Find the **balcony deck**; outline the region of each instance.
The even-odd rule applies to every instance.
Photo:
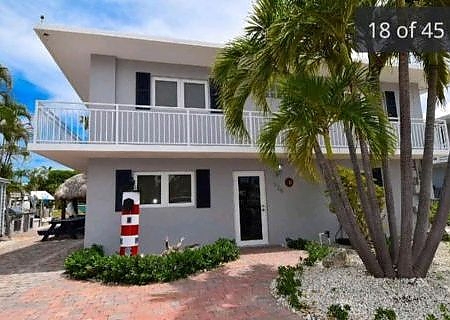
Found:
[[[227,132],[223,114],[216,110],[149,107],[130,105],[87,103],[70,103],[38,101],[36,105],[33,140],[29,149],[53,158],[58,153],[86,151],[86,157],[116,156],[121,152],[130,155],[145,157],[142,153],[154,153],[162,157],[170,153],[190,153],[205,157],[210,156],[234,157],[238,155],[246,157],[257,157],[256,139],[268,118],[259,112],[244,111],[244,121],[250,136],[250,141],[239,141]],[[445,121],[437,120],[435,126],[435,153],[439,155],[448,154],[449,142]],[[331,127],[331,142],[335,153],[344,155],[348,154],[347,143],[342,125],[336,124]],[[412,146],[416,155],[422,152],[425,126],[423,119],[412,119]],[[390,119],[394,130],[399,133],[399,122],[395,119]],[[283,152],[280,138],[277,151]],[[56,160],[63,161],[56,156]]]

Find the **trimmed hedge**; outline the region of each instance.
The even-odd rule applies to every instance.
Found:
[[[197,249],[187,249],[177,252],[173,252],[164,256],[155,255],[135,256],[121,256],[117,255],[105,256],[102,250],[97,246],[91,248],[78,250],[70,255],[65,259],[65,269],[70,278],[81,280],[93,279],[106,283],[142,285],[157,282],[168,282],[187,277],[199,271],[212,269],[223,263],[235,260],[239,257],[239,250],[234,241],[226,239],[220,239],[212,244],[206,245]]]

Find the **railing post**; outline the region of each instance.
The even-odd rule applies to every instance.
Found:
[[[119,105],[117,104],[115,104],[115,144],[119,144]]]
[[[39,100],[36,100],[35,103],[35,112],[33,120],[33,143],[35,143],[37,142],[38,126],[39,106],[40,104]]]
[[[449,139],[447,123],[444,120],[443,122],[441,125],[442,125],[444,129],[444,147],[447,151],[448,150],[450,149],[449,143]]]
[[[186,126],[187,130],[187,137],[186,135],[187,142],[188,147],[191,143],[191,134],[190,117],[190,111],[191,110],[187,109],[187,122]]]
[[[252,112],[249,112],[248,114],[248,118],[250,122],[249,126],[250,136],[250,145],[253,146],[254,146],[254,138],[253,140],[254,134],[254,130],[253,119]]]

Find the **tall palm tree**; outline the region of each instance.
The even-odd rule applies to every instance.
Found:
[[[13,171],[12,168],[12,160],[18,157],[25,157],[29,154],[26,147],[30,137],[30,126],[31,116],[25,106],[19,104],[11,100],[8,95],[2,104],[0,104],[0,176],[8,178],[12,178]]]
[[[391,244],[390,256],[387,251],[373,187],[370,158],[377,157],[377,149],[369,144],[374,142],[352,123],[358,119],[346,120],[338,112],[331,122],[330,113],[320,113],[304,110],[301,119],[315,121],[315,125],[298,129],[300,122],[289,122],[289,118],[300,120],[298,108],[293,108],[299,101],[286,102],[297,94],[308,98],[309,110],[318,96],[308,96],[309,89],[301,92],[301,84],[320,82],[316,72],[327,72],[331,79],[337,79],[350,69],[352,48],[353,18],[355,9],[362,5],[378,5],[379,1],[347,1],[321,0],[312,1],[276,0],[258,0],[255,5],[244,35],[228,44],[218,57],[212,73],[221,89],[219,98],[224,111],[227,126],[230,132],[243,139],[249,139],[243,120],[243,105],[250,96],[259,108],[270,115],[271,111],[266,101],[266,92],[277,83],[292,90],[295,94],[284,93],[285,107],[280,109],[272,121],[272,137],[281,130],[290,160],[305,177],[316,178],[315,162],[319,166],[331,193],[332,200],[339,211],[338,218],[351,238],[369,271],[376,275],[392,276],[393,266],[397,264],[399,277],[425,276],[434,255],[450,206],[450,164],[447,172],[437,220],[426,237],[427,200],[424,195],[431,180],[429,159],[433,149],[434,117],[427,116],[421,198],[418,222],[415,231],[413,248],[411,127],[409,99],[408,53],[400,53],[397,57],[399,64],[401,135],[401,236],[399,240],[392,187],[390,182],[389,151],[379,153],[382,164]],[[334,123],[337,119],[343,121],[349,146],[349,152],[358,187],[358,193],[376,253],[376,263],[372,263],[372,255],[360,241],[358,228],[354,225],[347,199],[334,168],[331,146],[326,124]],[[446,58],[437,61],[424,57],[426,78],[429,84],[429,106],[434,106],[435,91],[439,95],[447,78],[442,70]],[[380,73],[392,55],[384,53],[370,53],[369,58],[369,76],[373,92],[380,92]],[[439,2],[447,5],[445,0],[427,1],[408,1],[408,5],[430,6]],[[266,159],[274,156],[269,152],[271,144],[260,144],[260,148]],[[325,155],[313,138],[314,134],[324,137]],[[383,1],[386,6],[405,6],[405,1]],[[347,87],[344,96],[350,92],[362,90],[352,84]],[[314,155],[303,153],[300,145],[314,151]],[[361,167],[367,175],[366,186],[361,176]],[[361,151],[361,160],[355,155],[358,144]],[[370,99],[381,105],[380,96]],[[388,126],[378,117],[383,123],[382,128],[388,130]],[[369,100],[369,95],[365,92],[362,96]],[[264,130],[265,139],[271,136]],[[302,73],[306,78],[298,78]]]
[[[299,2],[289,1],[262,0],[256,3],[255,12],[249,19],[250,23],[246,30],[246,34],[227,45],[217,60],[213,72],[215,78],[221,89],[220,98],[224,111],[228,129],[234,134],[242,138],[248,138],[242,117],[244,103],[250,95],[264,112],[269,112],[265,96],[268,88],[284,77],[307,73],[317,70],[321,64],[325,64],[331,76],[339,76],[351,61],[349,33],[350,35],[352,14],[359,1],[337,2],[328,0]],[[364,192],[360,192],[361,200],[365,204],[367,220],[378,258],[382,265],[382,273],[389,276],[393,274],[392,262],[386,246],[376,203],[373,188],[368,188],[370,195],[364,198]],[[348,203],[341,189],[338,195],[333,200],[343,202],[342,206],[350,213]],[[328,133],[324,130],[323,134],[328,158],[331,150]],[[370,168],[369,156],[366,152],[364,164],[366,171]],[[351,125],[346,127],[350,137]],[[373,184],[373,180],[367,179],[367,184]],[[359,191],[367,189],[361,185]],[[335,174],[332,166],[330,173]],[[349,233],[357,231],[345,230]],[[362,174],[355,170],[356,175]],[[358,179],[360,185],[363,179]],[[355,156],[352,161],[357,161]]]
[[[349,142],[353,143],[353,134],[363,144],[367,142],[376,157],[380,157],[386,147],[393,151],[395,139],[390,131],[386,130],[388,120],[383,110],[366,96],[354,88],[361,88],[367,85],[365,72],[354,65],[346,67],[337,77],[326,78],[322,76],[310,75],[306,73],[291,76],[281,83],[281,101],[280,108],[268,123],[259,137],[259,147],[263,158],[273,164],[277,163],[275,151],[276,142],[279,136],[283,137],[283,143],[285,147],[289,162],[293,164],[302,175],[311,179],[317,179],[315,161],[321,169],[321,173],[331,195],[334,207],[337,203],[337,216],[356,248],[369,271],[378,276],[393,276],[393,271],[386,268],[387,262],[383,261],[381,255],[377,251],[378,262],[371,253],[370,247],[363,237],[350,207],[336,168],[336,164],[328,147],[327,156],[323,155],[319,143],[319,136],[328,137],[330,126],[341,123],[352,133]],[[366,217],[368,222],[372,237],[377,234],[374,231],[373,219]]]
[[[2,101],[9,92],[10,91],[12,86],[12,82],[10,74],[7,68],[0,64],[0,102]]]

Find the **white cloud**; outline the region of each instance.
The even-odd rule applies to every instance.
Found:
[[[0,22],[0,42],[3,48],[0,52],[0,62],[12,70],[16,70],[32,83],[47,90],[54,100],[77,100],[76,94],[40,41],[33,31],[33,27],[39,23],[41,13],[45,18],[44,23],[78,27],[104,29],[130,33],[138,33],[156,36],[166,36],[175,38],[199,40],[214,42],[224,42],[239,34],[242,28],[250,7],[251,0],[228,1],[224,0],[162,0],[158,1],[138,0],[95,0],[64,1],[52,0],[42,1],[24,0],[20,1],[10,0],[0,1],[0,11],[2,15]]]

